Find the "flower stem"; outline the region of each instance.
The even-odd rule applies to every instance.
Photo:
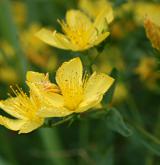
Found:
[[[80,122],[79,133],[79,148],[85,151],[88,144],[89,136],[89,121],[87,120],[82,121]],[[79,163],[77,164],[81,165],[85,164],[84,159],[83,161],[80,157],[79,159]]]
[[[56,128],[41,128],[39,131],[40,136],[42,140],[44,147],[46,151],[46,155],[49,159],[49,162],[53,162],[48,164],[59,165],[66,165],[70,163],[66,163],[69,161],[67,160],[66,160],[62,154],[63,154],[62,146],[60,140],[59,136],[58,138],[58,133]]]

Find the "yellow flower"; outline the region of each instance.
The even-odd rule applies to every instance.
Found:
[[[148,18],[146,18],[144,24],[147,36],[150,40],[151,42],[153,47],[160,51],[160,26],[159,26],[152,22],[153,21]]]
[[[104,94],[109,88],[112,84],[114,80],[114,79],[107,75],[103,73],[98,73],[94,72],[87,80],[86,76],[83,76],[83,67],[80,58],[75,58],[67,62],[63,63],[61,67],[57,70],[56,77],[56,81],[60,90],[61,91],[51,92],[53,91],[48,92],[43,88],[39,88],[39,84],[40,78],[39,81],[36,77],[40,75],[42,76],[41,79],[43,81],[45,76],[39,73],[33,72],[28,72],[27,75],[27,82],[30,87],[30,89],[34,89],[35,93],[39,93],[37,96],[45,103],[42,103],[46,106],[44,108],[40,110],[38,114],[43,117],[60,117],[68,115],[74,113],[80,113],[85,111],[93,107],[99,103],[102,99]],[[55,83],[53,87],[56,87]]]
[[[107,24],[109,23],[112,16],[111,16],[106,7],[104,7],[104,8],[98,15],[94,21],[94,22],[82,12],[78,10],[71,10],[67,11],[66,16],[66,23],[63,21],[59,21],[59,22],[62,27],[64,34],[56,32],[57,31],[51,31],[46,29],[42,29],[38,32],[36,34],[37,37],[46,43],[52,46],[63,49],[75,51],[82,51],[99,44],[100,43],[105,39],[107,38],[110,33],[107,30]]]
[[[35,36],[34,35],[41,27],[37,24],[33,24],[31,25],[21,33],[21,41],[25,54],[30,62],[34,64],[35,65],[45,68],[48,71],[55,69],[57,65],[57,57],[56,53],[50,50],[48,45],[45,44],[41,41]]]
[[[0,68],[0,73],[1,77],[0,75],[0,81],[4,82],[5,83],[13,83],[18,82],[19,78],[16,72],[16,70],[13,70],[15,69],[7,65],[3,65],[3,63]]]
[[[135,73],[139,75],[141,80],[149,80],[149,79],[151,80],[154,76],[154,75],[156,68],[157,63],[156,62],[155,58],[151,57],[143,57],[142,59],[141,57],[139,64],[135,70]]]
[[[116,86],[113,98],[112,104],[114,105],[119,103],[125,100],[126,98],[127,100],[128,92],[126,88],[125,84],[124,84],[121,82],[120,82],[116,84],[118,85]]]
[[[142,57],[140,60],[139,64],[135,70],[135,72],[138,76],[139,74],[140,79],[145,85],[148,89],[155,91],[157,91],[157,89],[159,89],[158,83],[160,79],[160,75],[158,71],[157,72],[158,66],[158,64],[155,58],[151,57]]]
[[[79,0],[79,4],[78,2],[79,7],[91,17],[94,18],[96,18],[101,11],[104,10],[105,6],[107,8],[108,12],[107,18],[109,19],[107,19],[108,23],[109,23],[113,21],[113,12],[111,4],[108,1],[104,0]]]
[[[0,108],[1,108],[7,113],[15,118],[16,119],[13,119],[3,116],[0,115],[0,124],[11,130],[16,131],[20,131],[17,133],[28,133],[36,129],[42,125],[44,121],[44,118],[40,117],[37,116],[37,112],[41,107],[41,102],[35,96],[31,94],[29,98],[21,89],[15,90],[13,88],[13,91],[16,96],[17,97],[13,97],[6,99],[8,100],[1,100],[0,103]]]
[[[160,14],[160,6],[159,4],[149,3],[144,2],[146,3],[139,2],[141,3],[137,3],[133,6],[135,6],[134,12],[135,10],[135,17],[137,21],[143,23],[146,16],[150,19],[155,23],[160,26],[160,18],[159,20]]]
[[[20,27],[24,26],[25,22],[26,24],[27,16],[27,7],[23,1],[22,2],[20,1],[12,1],[11,9],[12,9],[13,16],[15,20],[15,21],[18,25]]]

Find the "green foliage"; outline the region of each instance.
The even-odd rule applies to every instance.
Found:
[[[0,94],[0,98],[6,98],[11,84],[19,84],[24,88],[26,70],[42,71],[47,70],[50,74],[53,81],[57,69],[61,63],[74,57],[80,56],[85,68],[84,72],[89,75],[94,71],[101,71],[113,77],[116,80],[107,93],[103,96],[102,104],[84,113],[71,115],[63,118],[52,118],[46,119],[45,124],[38,130],[29,134],[21,135],[0,127],[0,165],[7,165],[11,164],[16,165],[35,164],[44,165],[42,164],[53,165],[91,165],[136,165],[159,165],[160,159],[160,105],[159,101],[160,95],[160,79],[154,81],[160,71],[160,52],[153,49],[150,42],[146,36],[144,26],[135,21],[134,13],[130,13],[127,11],[120,12],[121,7],[130,0],[110,0],[115,10],[115,19],[109,28],[111,35],[103,43],[92,49],[82,52],[74,52],[61,50],[54,48],[48,46],[47,50],[52,53],[39,61],[44,64],[46,59],[50,57],[57,57],[56,66],[50,70],[42,66],[36,64],[28,58],[30,52],[26,51],[21,40],[23,32],[27,30],[33,24],[38,24],[44,27],[56,28],[61,30],[57,20],[65,17],[65,13],[67,9],[77,8],[77,0],[28,0],[24,1],[18,0],[0,0]],[[15,2],[22,2],[27,9],[25,23],[21,26],[16,22],[15,15],[12,9],[16,6]],[[10,82],[2,81],[2,72],[3,66],[9,66],[15,70],[19,80],[15,82]],[[154,58],[158,65],[153,70],[147,70],[153,66],[145,67],[142,73],[137,73],[136,70],[140,63],[141,59],[149,57]],[[6,40],[13,48],[15,52],[13,58],[3,50],[2,41]],[[144,3],[151,2],[160,6],[160,0],[143,1]],[[123,88],[118,94],[119,84],[123,84]],[[150,76],[144,78],[144,74],[148,71]],[[39,50],[34,54],[45,54]],[[116,12],[121,13],[118,17]],[[31,54],[32,60],[35,55]]]
[[[126,124],[123,119],[122,115],[114,108],[113,108],[111,109],[110,109],[106,117],[106,123],[107,127],[113,131],[117,132],[123,136],[127,137],[132,135],[132,131]]]

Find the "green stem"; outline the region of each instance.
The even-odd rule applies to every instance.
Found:
[[[79,133],[79,148],[83,150],[85,150],[88,144],[89,136],[89,121],[87,120],[82,121],[80,122]],[[84,159],[83,161],[80,157],[79,159],[79,163],[78,164],[80,165],[84,165],[85,164]]]
[[[140,124],[140,125],[144,125],[140,115],[139,110],[133,96],[132,96],[131,92],[129,88],[129,85],[125,83],[125,85],[127,89],[128,93],[127,92],[128,98],[127,96],[126,102],[129,107],[129,112],[130,110],[131,115],[134,119],[134,120]]]
[[[154,134],[156,137],[160,138],[160,131],[159,133],[160,127],[160,113],[159,113],[157,121],[155,125]],[[148,153],[148,156],[146,158],[146,165],[154,165],[154,154],[150,153]],[[159,109],[160,109],[160,108],[159,107]]]
[[[48,164],[59,165],[65,165],[70,164],[66,162],[69,160],[66,160],[62,154],[64,154],[61,152],[63,152],[61,144],[60,139],[58,136],[57,129],[55,128],[41,128],[39,131],[39,133],[43,143],[43,145],[46,151],[46,155],[47,155],[49,159]]]
[[[71,116],[69,116],[57,122],[44,125],[43,127],[54,127],[64,123],[72,119],[73,118],[72,114]]]

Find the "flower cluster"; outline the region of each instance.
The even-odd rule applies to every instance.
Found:
[[[7,128],[15,131],[19,131],[19,133],[28,133],[34,130],[43,125],[45,118],[50,117],[64,117],[69,115],[73,113],[81,113],[86,111],[94,107],[101,102],[102,98],[106,91],[110,88],[114,81],[114,79],[104,73],[100,73],[95,71],[90,75],[85,73],[80,57],[77,57],[63,63],[58,69],[55,78],[57,83],[52,83],[49,79],[48,73],[46,74],[32,71],[28,71],[26,75],[26,83],[30,89],[28,95],[21,89],[18,86],[15,90],[12,86],[11,88],[14,95],[7,99],[0,101],[0,108],[13,117],[14,118],[9,118],[4,116],[0,116],[0,124]],[[73,51],[82,51],[90,48],[99,44],[106,39],[109,34],[108,29],[108,24],[113,20],[112,9],[106,5],[97,15],[94,21],[83,12],[79,10],[71,10],[67,11],[66,18],[66,22],[60,20],[59,22],[62,27],[64,34],[59,33],[55,31],[52,32],[44,28],[35,34],[37,37],[46,43],[55,47],[63,49],[69,49]]]

